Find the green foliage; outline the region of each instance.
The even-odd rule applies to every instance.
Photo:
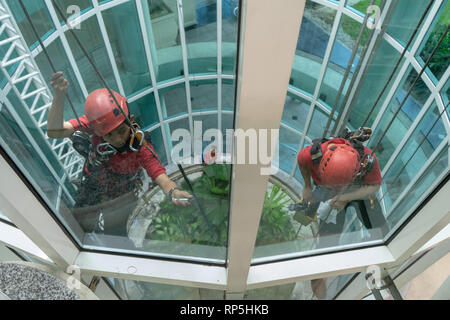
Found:
[[[291,200],[279,185],[274,184],[270,193],[266,193],[260,225],[258,232],[256,245],[260,245],[283,242],[293,238],[294,232],[292,225],[287,214],[286,205]]]
[[[212,164],[202,168],[202,176],[191,183],[198,200],[206,216],[206,221],[194,201],[190,207],[176,207],[167,199],[160,203],[161,210],[155,218],[153,223],[154,231],[147,237],[156,240],[160,240],[191,243],[218,246],[226,246],[228,233],[229,194],[230,188],[231,165]],[[290,199],[280,186],[274,185],[271,192],[266,194],[262,216],[256,244],[260,245],[287,241],[293,237],[294,231],[287,214],[286,204]],[[187,184],[183,182],[182,187],[188,191]]]
[[[436,51],[433,57],[430,62],[429,67],[431,71],[436,77],[440,77],[444,73],[448,66],[448,62],[450,57],[450,33],[447,33],[442,42]],[[448,25],[443,24],[441,25],[437,25],[430,35],[430,36],[422,51],[421,57],[425,63],[428,60],[432,52],[445,32]]]

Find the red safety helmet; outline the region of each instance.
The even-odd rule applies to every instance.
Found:
[[[319,165],[319,177],[322,184],[335,188],[340,188],[352,184],[360,170],[361,166],[358,152],[352,147],[346,144],[336,144],[328,147],[327,150],[323,156]]]
[[[95,134],[101,137],[107,134],[116,128],[125,121],[125,117],[119,108],[107,89],[103,88],[104,89],[98,89],[90,93],[85,102],[85,114],[90,123]],[[128,116],[129,110],[128,111],[127,99],[123,97],[118,93],[111,90],[124,113]]]

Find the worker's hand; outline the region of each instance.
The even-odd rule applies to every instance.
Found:
[[[303,190],[303,195],[302,193],[303,199],[304,201],[313,202],[314,198],[313,199],[312,188],[310,187],[305,187]]]
[[[62,72],[57,72],[53,74],[51,78],[50,83],[54,90],[54,94],[57,94],[66,95],[67,89],[69,85],[69,83],[64,77]]]
[[[349,201],[346,201],[338,200],[338,196],[335,196],[330,202],[330,204],[331,208],[339,210],[343,210],[345,208]]]
[[[177,199],[192,199],[193,197],[192,195],[185,191],[181,190],[174,190],[172,194],[172,203],[179,206],[183,206],[183,207],[191,205],[191,202],[189,201],[182,201]]]

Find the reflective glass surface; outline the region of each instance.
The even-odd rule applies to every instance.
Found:
[[[367,40],[370,29],[364,28],[362,37],[351,65],[345,81],[346,81],[341,93],[338,92],[341,86],[351,58],[362,24],[355,21],[349,17],[343,14],[341,21],[325,75],[319,94],[319,99],[323,104],[328,106],[331,110],[336,105],[336,113],[338,113],[341,107],[356,68],[359,62],[364,44]],[[338,102],[336,100],[340,94]]]
[[[431,92],[420,78],[414,85],[418,75],[416,71],[411,69],[406,73],[401,85],[388,107],[375,131],[370,143],[371,148],[376,148],[381,167],[385,165],[397,146],[400,142],[423,107]],[[378,144],[379,140],[394,116],[398,111],[398,113],[382,141]],[[407,93],[412,89],[411,94],[407,97]]]
[[[367,126],[371,126],[376,118],[389,92],[393,85],[400,68],[397,68],[392,79],[389,82],[381,97],[376,105],[374,105],[389,79],[400,57],[400,53],[391,46],[388,42],[383,39],[374,55],[373,59],[362,82],[360,91],[356,95],[353,105],[354,105],[349,120],[349,125],[353,128],[359,128],[371,111],[371,114],[366,124]],[[404,63],[405,59],[403,57],[401,63]]]
[[[115,278],[108,278],[107,280],[122,300],[224,300],[224,291],[200,288],[195,288],[172,285],[148,282],[128,280]]]
[[[164,118],[170,118],[179,115],[184,114],[188,112],[187,99],[186,92],[186,88],[184,83],[175,85],[165,88],[159,90],[159,94],[161,106],[162,111]]]
[[[237,55],[238,22],[239,11],[238,8],[238,0],[222,0],[222,46],[221,50],[222,60],[222,72],[225,74],[235,74]]]
[[[290,84],[295,87],[310,94],[314,94],[315,86],[319,76],[323,60],[329,40],[332,27],[336,13],[334,9],[329,8],[312,1],[307,1],[302,22],[298,43],[296,49],[291,76]]]
[[[46,137],[48,121],[54,127],[54,121],[49,112],[52,97],[32,96],[23,102],[14,90],[5,91],[7,104],[0,110],[3,120],[1,142],[74,237],[85,248],[163,256],[183,260],[196,259],[201,262],[223,264],[225,260],[228,231],[230,176],[230,165],[213,165],[207,168],[202,166],[204,148],[220,141],[210,134],[218,130],[220,118],[222,130],[231,129],[233,125],[238,12],[233,10],[238,6],[229,1],[217,8],[217,1],[183,1],[182,16],[175,1],[148,0],[119,2],[99,1],[98,11],[93,14],[93,3],[89,0],[82,0],[74,4],[64,0],[55,0],[65,17],[75,21],[77,14],[91,15],[73,30],[109,87],[118,92],[121,84],[128,103],[130,120],[135,121],[135,128],[145,131],[145,143],[140,135],[127,137],[119,144],[110,139],[124,124],[111,128],[101,137],[93,137],[93,120],[82,129],[91,137],[86,138],[66,132]],[[68,92],[79,116],[85,114],[85,86],[88,94],[104,86],[70,29],[65,31],[68,45],[57,36],[47,44],[47,50],[56,68],[69,83]],[[52,5],[48,11],[46,5],[51,2],[25,1],[40,35],[44,39],[54,31],[50,13],[56,13]],[[50,82],[53,71],[42,51],[34,58],[55,99],[64,121],[70,120],[73,128],[78,123],[66,100],[58,100]],[[11,8],[29,46],[37,42],[17,2],[10,0]],[[186,164],[180,169],[172,160],[172,150],[187,146],[179,155],[186,158],[197,152],[199,162]],[[16,85],[18,92],[38,90],[38,83],[19,81]],[[186,87],[185,76],[188,70],[193,74],[210,74],[210,79],[189,79]],[[218,55],[220,51],[222,58],[220,62],[229,79],[223,79],[218,71]],[[27,107],[42,104],[47,106],[31,114]],[[177,140],[174,134],[179,129],[185,129],[184,136]],[[14,64],[7,69],[10,75],[14,74],[18,65]],[[190,132],[190,122],[197,124],[197,132]],[[217,110],[219,106],[228,111],[219,117]],[[7,52],[7,47],[0,47],[2,58]],[[182,46],[186,45],[186,58],[182,56]],[[40,121],[43,134],[38,130],[36,120]],[[184,31],[185,37],[180,36],[180,22]],[[2,86],[6,86],[7,78],[2,76]],[[184,70],[183,60],[188,62],[188,69]],[[71,138],[73,142],[68,144],[63,138]],[[72,69],[75,64],[81,77]],[[153,72],[157,83],[150,81]],[[15,51],[9,58],[19,57]],[[195,200],[187,201],[195,193]],[[58,17],[62,26],[64,18]]]
[[[336,11],[313,1],[307,1],[301,30],[279,132],[278,161],[273,162],[280,170],[269,180],[252,262],[260,263],[339,250],[343,247],[358,247],[366,243],[381,244],[384,238],[403,222],[419,202],[417,198],[411,199],[408,193],[416,187],[423,191],[433,187],[432,178],[426,178],[427,172],[435,178],[442,177],[449,168],[442,158],[449,149],[443,144],[447,136],[448,119],[445,115],[438,119],[443,109],[430,101],[432,90],[421,78],[416,81],[418,72],[402,58],[399,62],[401,52],[384,39],[375,42],[367,66],[361,67],[361,83],[355,83],[355,95],[349,103],[349,115],[342,113],[348,119],[347,128],[357,138],[356,132],[371,111],[365,126],[374,130],[370,138],[359,138],[368,148],[351,145],[359,158],[373,156],[373,165],[364,169],[367,163],[357,163],[351,177],[348,172],[353,166],[346,166],[348,159],[339,164],[334,152],[342,142],[312,142],[322,137],[333,106],[337,102],[336,116],[343,112],[342,104],[359,62],[363,60],[363,48],[368,42],[371,29],[365,28],[360,45],[355,48],[361,25],[349,15],[341,15],[335,38],[329,39]],[[399,1],[388,24],[387,32],[402,44],[406,44],[427,4],[419,1]],[[346,1],[346,7],[364,17],[370,1]],[[356,53],[340,98],[336,101],[353,49]],[[319,84],[316,101],[306,100],[293,93],[304,94],[312,99]],[[331,40],[333,45],[329,59],[324,62],[325,52]],[[448,84],[441,89],[444,102],[448,101]],[[341,132],[326,135],[327,139],[344,137]],[[445,71],[448,58],[436,59],[444,64],[441,69]],[[299,73],[311,76],[307,81],[300,81]],[[440,11],[435,20],[445,24]],[[317,84],[320,71],[324,72],[322,82]],[[296,63],[301,57],[304,61],[296,69]],[[407,201],[409,207],[398,210]],[[429,34],[419,41],[428,41]],[[429,33],[437,27],[431,25]],[[336,125],[332,119],[330,129]],[[316,72],[311,71],[317,62]],[[381,5],[381,1],[375,1],[375,5]],[[398,61],[400,66],[393,71]]]
[[[443,37],[447,27],[449,26],[450,20],[450,4],[448,1],[444,1],[439,12],[436,16],[434,26],[425,38],[420,50],[419,51],[419,60],[422,66],[431,58],[429,65],[427,70],[436,84],[440,79],[449,66],[450,54],[450,35],[447,33],[440,45],[438,46],[439,40]],[[436,51],[432,57],[431,54],[437,45],[437,51]]]
[[[390,20],[389,25],[387,29],[387,33],[392,36],[404,46],[407,44],[425,10],[430,2],[421,0],[400,0],[397,4]],[[415,39],[417,39],[417,35],[416,33]],[[419,28],[423,25],[423,21],[422,24]]]
[[[179,27],[178,12],[175,0],[165,1],[160,0],[156,1],[150,0],[142,1],[144,12],[143,11],[153,60],[153,64],[155,69],[155,74],[158,82],[180,77],[184,76],[184,70],[181,45],[179,34]]]
[[[74,106],[76,112],[80,115],[84,113],[84,100],[82,91],[67,57],[60,39],[55,39],[46,49],[51,58],[51,62],[59,72],[63,72],[64,77],[71,83],[68,89],[68,95]],[[50,80],[53,72],[49,61],[43,52],[41,52],[36,56],[35,60],[40,70],[42,70],[42,74],[45,80]],[[65,118],[71,118],[75,116],[67,100],[66,102],[66,106],[64,110],[64,114]]]
[[[44,39],[55,30],[50,14],[45,4],[44,0],[36,0],[34,1],[24,1],[24,5],[39,36]],[[25,40],[29,47],[34,47],[38,42],[31,25],[28,20],[24,11],[20,5],[19,1],[13,0],[7,0],[6,2],[12,13],[22,33]]]
[[[148,67],[147,58],[145,53],[142,35],[135,3],[131,1],[107,10],[102,13],[109,39],[114,55],[126,96],[151,86],[150,73]],[[130,48],[134,48],[131,54]],[[127,23],[122,22],[127,21]]]
[[[249,290],[245,291],[244,300],[333,300],[344,286],[353,278],[354,274],[347,274],[341,276],[324,278],[298,282]]]
[[[191,100],[192,110],[195,111],[208,110],[212,110],[217,109],[218,104],[218,100],[217,95],[218,95],[217,80],[213,80],[203,81],[190,81],[191,96]]]
[[[92,5],[91,0],[78,0],[75,2],[72,0],[55,0],[54,2],[56,3],[55,10],[58,14],[58,16],[61,22],[61,24],[64,24],[64,19],[59,15],[58,10],[56,7],[57,6],[65,16],[63,17],[69,20],[69,22],[74,21],[71,19],[75,19],[86,10],[92,8]]]
[[[183,13],[187,50],[189,74],[212,73],[217,73],[217,1],[206,1],[197,0],[193,1],[183,1]]]
[[[96,16],[94,16],[82,22],[82,28],[78,29],[72,29],[74,34],[77,36],[84,48],[88,53],[96,66],[107,83],[109,87],[118,92],[118,87],[116,82],[111,64],[105,45]],[[66,32],[66,36],[71,50],[73,54],[88,92],[104,87],[99,77],[85,55],[74,36],[71,32]]]

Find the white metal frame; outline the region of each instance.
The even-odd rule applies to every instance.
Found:
[[[45,118],[46,112],[51,105],[52,95],[36,64],[26,43],[5,1],[1,0],[0,5],[1,25],[0,30],[7,38],[0,43],[1,46],[7,47],[7,52],[1,63],[1,69],[7,81],[8,85],[5,89],[2,89],[3,101],[8,101],[7,96],[11,89],[14,93],[24,109],[28,111],[42,139],[48,143],[52,151],[55,158],[60,160],[65,170],[71,175],[75,168],[75,163],[79,168],[79,156],[75,154],[68,156],[63,154],[64,150],[68,145],[71,150],[71,143],[69,139],[64,140],[58,144],[56,139],[50,142],[42,128],[48,123]],[[49,164],[46,157],[41,155],[42,160],[46,163],[57,181],[60,181],[60,177],[56,174]],[[26,134],[30,133],[22,121],[16,116],[16,120]],[[14,73],[10,75],[6,67],[19,63]],[[23,89],[19,90],[18,84],[25,84]],[[15,114],[15,110],[8,107],[10,113]],[[32,85],[36,88],[32,91]],[[13,58],[14,54],[19,57]],[[70,162],[71,167],[67,166]]]
[[[264,195],[266,191],[267,179],[259,175],[260,166],[246,167],[235,166],[231,205],[231,215],[228,266],[222,267],[140,258],[125,257],[104,253],[80,252],[4,160],[0,157],[2,177],[6,176],[11,183],[7,186],[0,187],[0,202],[2,210],[55,264],[62,268],[74,263],[79,265],[82,270],[92,274],[197,287],[225,290],[228,298],[242,298],[245,290],[363,271],[370,264],[392,266],[409,256],[441,229],[449,223],[449,213],[441,207],[447,202],[443,194],[448,193],[448,184],[419,212],[389,245],[348,251],[293,259],[288,261],[251,266],[254,244]],[[326,107],[317,102],[318,95],[335,40],[342,13],[362,22],[361,17],[344,6],[344,0],[339,5],[323,0],[313,1],[337,10],[330,38],[313,98],[287,85],[291,65],[288,64],[294,51],[280,50],[284,46],[295,48],[296,40],[293,34],[282,34],[290,40],[277,46],[276,38],[269,45],[276,47],[280,56],[284,55],[280,65],[274,66],[277,72],[271,68],[249,72],[254,64],[274,58],[264,57],[255,58],[262,53],[255,54],[258,43],[256,37],[250,37],[247,29],[263,23],[278,17],[283,21],[276,26],[285,25],[288,20],[293,25],[300,26],[299,10],[292,10],[300,5],[299,1],[290,0],[282,6],[270,0],[247,0],[242,12],[243,30],[240,65],[241,74],[238,80],[239,128],[257,127],[266,128],[279,127],[285,96],[279,94],[285,89],[311,103],[310,109],[304,132],[297,131],[289,126],[281,126],[302,135],[302,144],[310,139],[307,134],[315,105],[326,112]],[[155,93],[160,123],[149,129],[161,128],[164,138],[164,124],[188,117],[192,126],[192,113],[190,108],[188,114],[175,118],[163,120],[158,90],[179,83],[185,83],[189,91],[189,81],[203,79],[217,79],[219,87],[222,79],[232,79],[236,77],[221,74],[221,44],[218,44],[218,74],[213,76],[191,76],[188,71],[186,44],[182,38],[185,78],[157,84],[148,41],[145,31],[145,17],[139,12],[140,0],[136,1],[153,88],[131,98],[133,102],[146,94]],[[439,0],[434,6],[405,63],[391,91],[393,95],[409,65],[417,68],[418,64],[414,57],[442,2]],[[50,10],[57,30],[78,80],[81,78],[64,35],[68,26],[61,27],[54,11]],[[132,0],[114,0],[100,5],[82,15],[81,22],[94,14],[101,15],[102,11]],[[253,122],[245,114],[254,112],[256,102],[265,105],[270,104],[272,109],[265,114],[270,120],[257,119]],[[272,6],[268,13],[269,19],[245,14],[256,5],[267,9]],[[442,111],[443,105],[439,90],[446,83],[442,79],[438,86],[432,89],[432,95]],[[358,277],[348,288],[364,286],[365,279]],[[221,96],[219,88],[218,121],[223,113],[233,114],[233,112],[221,110]],[[221,39],[221,15],[218,8],[218,40]],[[182,11],[179,7],[180,33],[184,33]],[[44,42],[47,46],[58,37],[52,35]],[[261,80],[273,71],[270,83]],[[215,114],[217,111],[206,111],[193,114]],[[424,74],[423,79],[429,87],[432,83]],[[385,34],[385,39],[392,44],[395,40]],[[11,237],[0,241],[12,245]],[[429,163],[446,145],[442,144]],[[409,189],[419,177],[420,172],[408,187]],[[272,26],[264,35],[276,31]],[[169,141],[164,141],[167,156]],[[30,56],[34,56],[40,51],[36,48]],[[47,5],[51,10],[50,0],[45,0]],[[17,249],[23,250],[22,245],[16,244]],[[396,50],[402,50],[401,46],[395,45]],[[257,31],[269,27],[262,25]],[[271,100],[263,101],[270,94]],[[104,37],[107,30],[101,28]],[[82,87],[83,93],[87,95],[86,89]],[[433,219],[426,219],[433,213]],[[447,131],[449,126],[446,113]],[[293,29],[298,33],[299,27]],[[251,46],[253,40],[256,47]]]

